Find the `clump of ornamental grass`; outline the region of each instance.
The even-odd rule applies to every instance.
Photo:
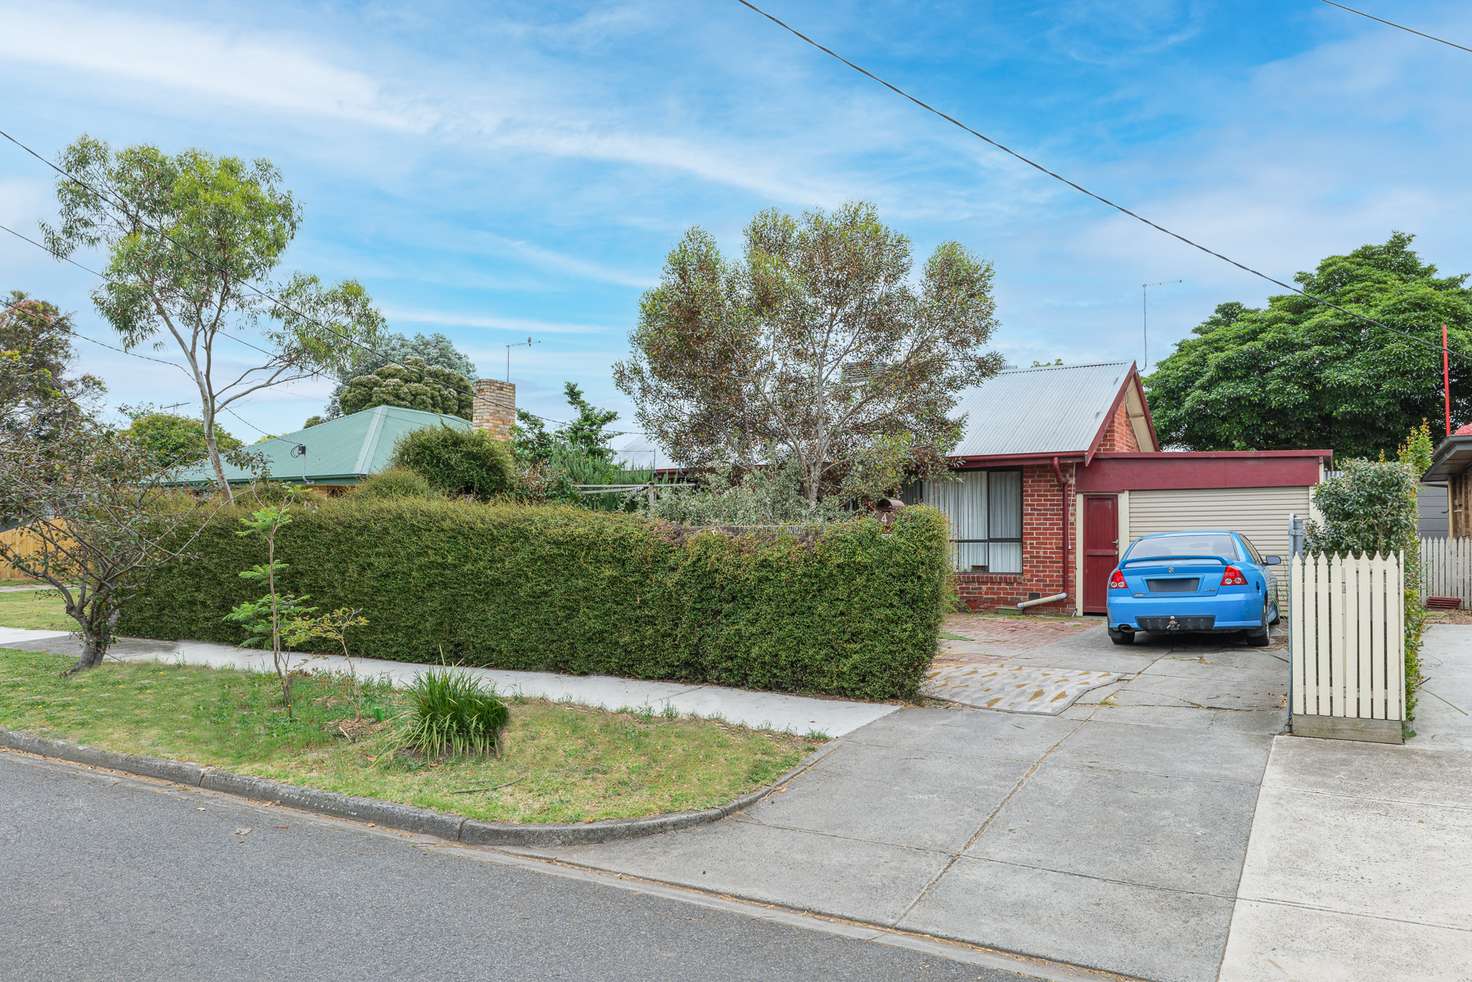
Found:
[[[503,732],[509,721],[509,709],[493,688],[466,671],[452,669],[431,669],[420,675],[407,691],[410,707],[403,735],[403,746],[407,751],[428,760],[477,755],[498,755],[502,746]]]

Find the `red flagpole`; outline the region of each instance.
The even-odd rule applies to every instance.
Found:
[[[1445,422],[1446,435],[1450,436],[1452,432],[1451,404],[1449,382],[1449,360],[1447,327],[1444,322],[1442,326],[1443,372]]]

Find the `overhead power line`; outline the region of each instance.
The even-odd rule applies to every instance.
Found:
[[[161,228],[133,210],[126,201],[105,190],[100,189],[74,175],[1,128],[0,136],[65,179],[87,190],[120,211],[127,220],[138,223],[156,234],[171,246],[182,250],[215,272],[221,272],[221,265],[216,261],[173,239]],[[327,331],[377,357],[384,357],[383,353],[336,328],[320,321],[283,300],[279,297],[254,285],[247,280],[241,280],[240,285],[262,298],[322,329]]]
[[[221,329],[215,329],[217,334],[270,357],[276,357],[275,353],[248,340]],[[171,365],[188,374],[187,370],[178,363],[149,357],[130,350],[112,346],[78,333],[77,336],[120,352],[138,357]],[[46,245],[6,225],[0,223],[0,230],[57,258]],[[105,273],[88,266],[70,257],[59,257],[65,262],[106,282],[113,282]],[[342,381],[333,376],[316,369],[304,367],[303,371],[314,377],[322,378],[335,382]]]
[[[1174,231],[1068,178],[1037,161],[985,134],[856,63],[748,0],[735,1],[802,41],[923,110],[936,116],[974,137],[1049,177],[1098,202],[1152,229],[1260,279],[1367,324],[1404,337],[1440,351],[1440,344],[1390,325],[1313,294],[1215,250],[1180,233]],[[1452,352],[1457,357],[1472,362],[1460,352]]]
[[[1320,0],[1325,4],[1376,22],[1467,53],[1472,53],[1472,48],[1450,40],[1418,30],[1409,26],[1385,19],[1369,13],[1332,0]]]

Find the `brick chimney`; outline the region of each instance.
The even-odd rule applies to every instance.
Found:
[[[485,430],[498,440],[510,440],[516,416],[515,385],[509,382],[485,378],[474,381],[473,426]]]

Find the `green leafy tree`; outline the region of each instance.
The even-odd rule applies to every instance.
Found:
[[[667,258],[661,284],[644,295],[629,357],[615,366],[615,382],[636,403],[639,426],[684,466],[750,465],[760,461],[796,460],[805,496],[812,504],[855,455],[883,436],[907,431],[921,444],[946,449],[959,437],[959,421],[950,415],[961,390],[987,379],[1001,367],[1000,357],[985,350],[995,328],[991,267],[954,242],[941,243],[916,275],[909,240],[881,223],[872,205],[856,203],[795,217],[773,210],[760,212],[746,228],[744,256],[737,262],[724,258],[710,233],[693,227]]]
[[[512,445],[517,457],[524,464],[549,463],[557,456],[573,452],[606,462],[612,460],[613,452],[609,445],[612,435],[607,430],[619,417],[615,411],[596,408],[590,404],[576,383],[569,381],[564,383],[564,394],[568,405],[574,412],[573,419],[554,430],[548,431],[542,418],[520,409]]]
[[[383,405],[398,406],[472,419],[474,392],[471,380],[464,375],[452,370],[429,364],[416,356],[409,356],[401,362],[388,363],[371,372],[354,377],[341,389],[338,404],[344,415]]]
[[[147,409],[139,409],[130,413],[130,424],[124,431],[125,435],[148,454],[163,469],[170,469],[204,459],[208,454],[203,422],[199,419]],[[242,442],[217,425],[215,432],[216,445],[223,454],[243,446]]]
[[[325,418],[334,418],[344,413],[341,402],[344,390],[354,377],[375,372],[386,365],[393,363],[403,364],[408,358],[418,358],[430,367],[444,369],[473,381],[477,376],[473,361],[457,349],[448,337],[442,333],[406,335],[394,332],[382,332],[371,352],[359,349],[352,354],[353,360],[348,372],[349,381],[338,384],[330,398]]]
[[[272,651],[273,667],[281,685],[283,705],[289,717],[293,715],[291,696],[290,654],[284,642],[290,625],[308,620],[316,614],[317,608],[307,605],[308,596],[286,593],[281,590],[281,578],[289,566],[276,558],[277,539],[281,531],[292,519],[288,504],[261,507],[240,520],[242,527],[236,535],[256,538],[264,544],[267,560],[240,572],[240,577],[263,587],[267,591],[254,599],[240,602],[225,617],[226,621],[237,624],[246,631],[246,646],[267,647]]]
[[[19,434],[26,429],[45,428],[52,409],[68,417],[74,407],[91,400],[102,391],[102,382],[93,375],[70,375],[69,368],[74,356],[71,319],[52,304],[29,297],[21,291],[12,291],[0,304],[0,412],[0,437]]]
[[[361,285],[351,280],[327,288],[314,276],[299,274],[273,281],[301,220],[300,208],[270,161],[246,162],[190,149],[172,156],[145,144],[114,151],[105,143],[84,135],[63,151],[58,164],[77,179],[59,178],[56,188],[60,217],[56,226],[42,225],[47,245],[58,258],[67,258],[80,249],[103,248],[108,254],[105,283],[91,294],[95,305],[130,349],[158,338],[175,349],[199,395],[207,455],[224,498],[234,500],[224,475],[218,438],[218,414],[237,401],[268,388],[323,373],[341,376],[351,366],[355,348],[374,345],[383,321]],[[224,334],[255,334],[257,345],[270,351],[239,369],[242,347],[231,342],[227,359]]]
[[[1372,457],[1393,451],[1407,430],[1419,420],[1441,415],[1440,325],[1447,323],[1455,371],[1472,364],[1472,291],[1465,286],[1466,275],[1442,276],[1411,249],[1412,236],[1396,232],[1383,244],[1363,246],[1346,255],[1329,257],[1294,279],[1305,291],[1380,321],[1403,333],[1383,330],[1297,294],[1273,296],[1262,309],[1224,302],[1173,350],[1145,382],[1161,441],[1197,450],[1325,447],[1347,456]],[[1472,386],[1454,390],[1454,413],[1463,418],[1472,413]]]

